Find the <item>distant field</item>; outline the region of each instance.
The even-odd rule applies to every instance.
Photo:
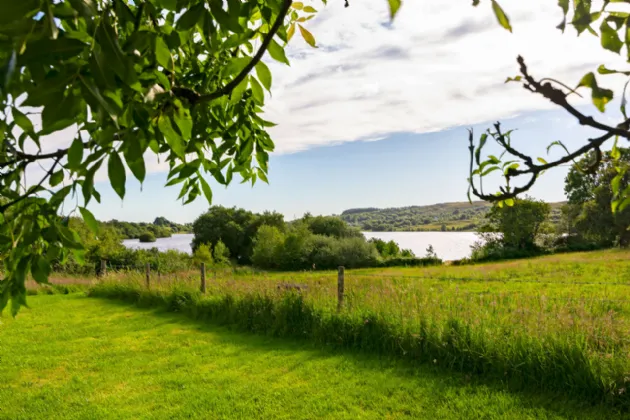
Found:
[[[292,419],[337,418],[512,419],[615,419],[623,416],[605,407],[583,405],[550,395],[511,393],[498,384],[481,382],[462,374],[448,373],[436,366],[411,368],[407,364],[346,352],[317,349],[307,342],[240,334],[221,328],[199,324],[181,316],[137,309],[127,305],[75,295],[29,297],[32,309],[22,311],[16,319],[3,319],[0,328],[0,419],[97,419],[276,418]]]
[[[349,209],[342,212],[341,217],[344,221],[365,231],[379,232],[384,231],[439,231],[444,230],[453,231],[474,231],[482,222],[485,215],[493,204],[483,201],[476,201],[472,203],[462,202],[443,203],[423,206],[414,206],[394,208],[365,208]],[[560,209],[564,202],[550,203],[552,210],[550,216],[550,222],[557,223],[560,219]]]

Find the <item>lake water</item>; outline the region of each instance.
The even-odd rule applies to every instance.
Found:
[[[470,246],[479,239],[474,232],[365,232],[364,235],[368,238],[378,238],[387,241],[393,240],[398,243],[401,248],[411,249],[417,257],[423,257],[426,253],[426,249],[429,245],[433,245],[435,251],[440,258],[444,260],[451,260],[464,258],[470,256],[471,251]],[[162,251],[173,249],[187,253],[191,252],[191,243],[193,238],[193,234],[176,234],[169,238],[161,238],[153,243],[140,243],[138,239],[130,240],[124,240],[123,244],[129,248],[150,249],[155,247]]]
[[[378,238],[387,241],[394,240],[402,249],[411,249],[417,257],[425,257],[427,246],[432,245],[438,257],[445,261],[450,260],[454,260],[469,257],[471,253],[471,246],[479,239],[475,232],[363,232],[368,239],[373,238]]]

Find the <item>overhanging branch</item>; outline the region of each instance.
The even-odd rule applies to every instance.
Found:
[[[199,94],[190,89],[178,87],[173,88],[172,91],[176,96],[186,98],[193,106],[198,104],[212,101],[228,94],[242,82],[256,65],[262,58],[269,45],[283,24],[286,16],[292,4],[292,0],[284,0],[282,7],[274,23],[264,38],[260,47],[251,60],[234,79],[227,84],[216,91],[208,94]]]

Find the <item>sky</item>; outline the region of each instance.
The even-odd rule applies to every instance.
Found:
[[[254,211],[277,210],[290,219],[309,211],[314,214],[336,214],[353,207],[394,207],[466,200],[468,161],[467,128],[472,127],[478,135],[499,119],[505,128],[515,128],[514,140],[525,152],[548,159],[546,147],[551,141],[562,140],[573,150],[595,133],[577,125],[575,121],[545,99],[527,92],[517,84],[504,84],[506,77],[518,74],[516,55],[523,54],[534,77],[550,76],[575,87],[584,73],[595,70],[600,63],[615,68],[623,67],[624,59],[601,49],[598,39],[587,34],[577,38],[571,28],[564,35],[555,28],[562,16],[554,0],[501,0],[514,28],[512,35],[498,26],[487,0],[474,9],[469,1],[405,0],[396,19],[390,22],[386,0],[350,1],[350,7],[344,9],[342,0],[331,0],[325,8],[319,1],[311,3],[320,13],[304,25],[317,39],[318,48],[310,48],[297,33],[287,48],[290,67],[265,57],[273,73],[272,96],[267,99],[265,118],[279,124],[269,130],[277,146],[270,159],[269,184],[214,186],[214,204],[243,207]],[[161,215],[177,222],[191,222],[209,206],[203,197],[184,207],[176,199],[180,191],[175,187],[164,187],[167,167],[152,156],[147,158],[148,177],[141,187],[129,173],[126,198],[122,201],[115,195],[101,173],[97,186],[103,197],[102,204],[91,203],[89,207],[97,218],[148,222]],[[531,196],[550,201],[564,200],[563,179],[568,167],[560,167],[545,174],[531,191]],[[51,135],[46,147],[53,150],[68,142],[69,131]],[[574,103],[587,113],[598,114],[588,103],[588,90],[584,98],[574,97]],[[598,119],[609,123],[619,119],[618,103]],[[604,85],[620,90],[625,80],[607,75]]]

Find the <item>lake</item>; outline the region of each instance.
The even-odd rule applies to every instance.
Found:
[[[417,257],[423,257],[426,253],[426,249],[429,245],[433,245],[435,251],[440,258],[444,260],[451,260],[464,258],[470,256],[471,251],[470,246],[479,239],[474,232],[363,232],[367,238],[378,238],[387,241],[393,240],[398,243],[401,248],[411,249]],[[141,243],[136,239],[123,241],[124,245],[130,248],[150,249],[155,247],[162,251],[173,249],[184,252],[190,253],[191,249],[190,245],[193,238],[193,234],[176,234],[169,238],[161,238],[153,243]]]

